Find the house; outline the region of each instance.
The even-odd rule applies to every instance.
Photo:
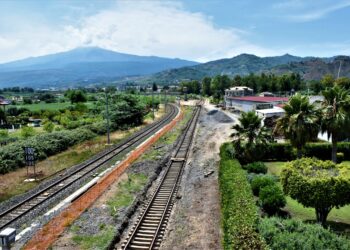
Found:
[[[272,97],[250,96],[225,96],[225,104],[226,108],[231,108],[244,112],[259,110],[268,109],[273,109],[274,106],[279,106],[289,101],[287,97]]]
[[[229,89],[225,90],[225,97],[245,96],[249,96],[253,95],[253,89],[250,88],[245,86],[235,86],[237,87],[232,87]]]

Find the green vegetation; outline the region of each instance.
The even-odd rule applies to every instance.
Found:
[[[34,112],[42,110],[46,110],[53,111],[63,109],[65,109],[72,105],[68,102],[58,103],[51,103],[39,102],[41,103],[37,103],[22,105],[9,105],[8,109],[13,108],[21,109],[24,108],[29,110],[30,111]],[[92,103],[89,103],[89,105],[92,105]]]
[[[33,127],[25,127],[27,126],[21,128],[21,135],[23,138],[27,138],[31,137],[35,135],[35,131]]]
[[[69,99],[72,104],[75,103],[82,103],[87,101],[87,97],[85,93],[81,90],[67,90],[64,95]]]
[[[319,125],[320,116],[315,106],[309,102],[309,98],[300,94],[296,94],[289,99],[289,101],[283,108],[286,114],[277,120],[275,131],[276,130],[283,133],[285,137],[291,142],[292,146],[297,149],[297,155],[300,159],[302,155],[302,150],[305,145],[308,141],[315,140],[319,131],[320,126]]]
[[[131,204],[134,199],[134,195],[141,190],[147,181],[147,176],[143,174],[128,174],[128,179],[123,181],[118,184],[118,189],[117,191],[112,198],[107,203],[111,213],[111,215],[116,216],[118,215],[118,209],[125,207]]]
[[[348,195],[350,192],[350,167],[343,165],[338,166],[330,161],[325,161],[309,158],[305,158],[287,163],[281,174],[281,182],[285,193],[305,206],[315,208],[316,212],[316,220],[325,227],[328,214],[334,207],[338,208],[350,204],[350,196]]]
[[[253,193],[255,196],[259,196],[260,190],[265,187],[267,186],[271,186],[275,184],[275,181],[273,177],[269,175],[258,175],[253,178],[251,182],[251,186]]]
[[[110,212],[112,216],[117,217],[119,209],[128,206],[133,202],[135,194],[141,190],[144,186],[148,178],[143,174],[128,174],[128,178],[120,182],[117,187],[117,191],[113,195],[107,202]],[[115,235],[115,228],[110,225],[101,224],[95,226],[98,226],[99,230],[98,234],[94,235],[77,234],[79,231],[79,227],[73,225],[70,229],[74,234],[73,241],[78,244],[80,248],[85,249],[106,249]]]
[[[349,230],[350,226],[350,204],[340,208],[333,208],[330,212],[328,216],[328,223],[334,230],[339,231]],[[315,211],[313,208],[309,208],[305,207],[297,201],[287,196],[287,202],[285,210],[289,212],[293,218],[296,218],[305,221],[315,221]],[[268,168],[268,173],[279,177],[282,170],[286,163],[287,162],[264,162]],[[350,167],[350,162],[343,162],[342,164]],[[343,225],[340,224],[343,223]]]
[[[322,93],[325,99],[322,105],[323,109],[322,130],[323,132],[327,132],[328,136],[332,138],[332,152],[331,156],[334,163],[337,163],[337,144],[339,139],[343,139],[347,137],[346,135],[349,135],[350,121],[349,114],[350,116],[350,103],[349,90],[336,86],[332,88],[328,88],[324,91]]]
[[[306,249],[323,250],[334,249],[345,250],[350,248],[350,242],[346,237],[338,236],[329,230],[325,229],[318,225],[304,223],[298,220],[290,219],[287,220],[273,217],[271,218],[262,218],[258,226],[259,232],[272,250],[277,250],[284,249],[293,250]]]
[[[248,173],[265,174],[267,173],[267,168],[263,162],[252,162],[254,163],[250,163],[243,166],[243,169],[247,170]]]
[[[256,208],[252,192],[245,173],[240,164],[237,160],[232,159],[232,153],[233,149],[230,143],[226,143],[221,146],[220,151],[221,161],[220,159],[219,176],[219,181],[221,200],[222,221],[223,231],[223,243],[224,249],[265,249],[265,245],[255,228],[258,220],[257,208]]]
[[[80,236],[82,235],[77,235],[73,236],[73,241],[78,244],[83,249],[88,249],[86,250],[95,249],[106,249],[113,238],[115,234],[115,229],[113,226],[109,225],[101,228],[100,226],[100,232],[96,235],[86,235]]]
[[[248,163],[252,162],[263,152],[262,150],[268,142],[270,138],[270,135],[267,129],[263,127],[261,121],[263,120],[253,111],[251,111],[246,113],[242,113],[239,119],[239,123],[233,126],[234,132],[231,136],[234,138],[233,143],[235,151],[235,157],[242,163]]]
[[[259,194],[259,200],[261,205],[265,212],[271,215],[275,214],[282,208],[286,205],[286,199],[283,192],[279,186],[274,183],[274,184],[267,185],[261,188]]]
[[[47,110],[36,113],[23,109],[9,109],[8,111],[11,116],[8,116],[8,120],[18,121],[23,123],[27,123],[30,115],[39,115],[44,120],[44,129],[42,133],[36,135],[34,128],[30,127],[22,127],[21,136],[18,141],[14,142],[0,148],[0,173],[5,173],[24,166],[23,146],[31,146],[36,148],[37,159],[40,160],[63,151],[69,147],[106,133],[106,126],[103,115],[105,115],[105,104],[103,97],[91,110],[84,104],[78,103],[66,110],[54,111]],[[110,94],[110,108],[109,113],[111,130],[124,129],[142,124],[144,117],[150,109],[149,102],[151,97],[147,97],[121,94]],[[53,130],[55,126],[56,131]]]

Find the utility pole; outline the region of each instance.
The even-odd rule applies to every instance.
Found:
[[[155,118],[154,105],[154,91],[152,86],[152,112],[153,122]]]
[[[109,120],[109,110],[108,105],[109,105],[108,101],[107,88],[104,88],[106,103],[106,112],[107,128],[107,145],[108,145],[112,144],[110,142],[110,135]]]

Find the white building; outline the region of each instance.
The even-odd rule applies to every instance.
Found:
[[[230,89],[225,90],[225,97],[229,97],[244,96],[249,96],[253,95],[253,89],[250,88],[245,86],[239,86],[235,87],[231,87]]]

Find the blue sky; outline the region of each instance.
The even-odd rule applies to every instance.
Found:
[[[231,57],[243,53],[255,54],[261,56],[272,56],[288,53],[301,56],[331,56],[341,54],[350,55],[350,0],[279,0],[206,0],[162,1],[150,0],[146,1],[132,0],[127,1],[79,0],[69,1],[25,0],[11,1],[1,0],[0,5],[0,63],[18,59],[63,51],[82,46],[96,46],[121,52],[142,55],[153,55],[169,57],[176,57],[204,62],[210,60]]]

